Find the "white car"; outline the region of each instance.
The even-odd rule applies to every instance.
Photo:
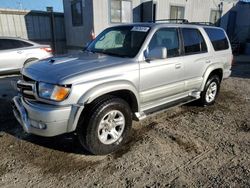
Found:
[[[16,72],[20,70],[25,64],[32,61],[37,60],[48,58],[52,56],[52,50],[50,46],[48,45],[43,45],[35,43],[31,41],[19,38],[5,37],[0,37],[0,74],[4,74]]]

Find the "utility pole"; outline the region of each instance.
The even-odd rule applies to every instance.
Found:
[[[56,43],[55,28],[55,19],[53,9],[53,7],[47,7],[47,11],[50,15],[51,31],[51,41],[53,52],[56,53],[57,48]]]

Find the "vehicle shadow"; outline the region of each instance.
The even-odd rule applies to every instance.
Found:
[[[58,136],[46,138],[47,137],[42,137],[30,134],[24,132],[21,126],[16,120],[12,111],[11,103],[11,99],[0,99],[0,132],[9,134],[17,138],[37,145],[55,150],[64,152],[69,153],[81,154],[86,155],[90,155],[90,153],[83,148],[80,144],[75,134],[66,134]]]
[[[250,77],[250,59],[249,62],[241,62],[239,61],[235,63],[232,67],[232,72],[231,77],[235,77],[240,78],[249,79]]]

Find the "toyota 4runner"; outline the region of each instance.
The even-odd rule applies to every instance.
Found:
[[[190,24],[144,23],[135,23],[107,28],[92,41],[85,50],[76,55],[72,55],[55,57],[27,64],[21,71],[22,79],[17,82],[17,87],[19,95],[13,98],[13,113],[26,132],[46,137],[56,136],[65,133],[76,132],[83,147],[94,154],[106,154],[114,151],[124,144],[129,134],[132,124],[132,120],[140,120],[154,113],[167,108],[197,100],[204,106],[212,105],[215,101],[219,91],[222,80],[229,77],[231,73],[232,51],[227,35],[223,29],[211,26]]]

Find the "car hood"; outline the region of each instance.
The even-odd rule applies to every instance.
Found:
[[[56,84],[59,84],[65,80],[81,74],[97,70],[114,66],[125,62],[126,58],[117,57],[100,54],[96,54],[88,52],[83,52],[73,55],[67,55],[54,57],[43,60],[36,62],[32,62],[26,65],[22,70],[22,74],[34,80],[39,81]]]

